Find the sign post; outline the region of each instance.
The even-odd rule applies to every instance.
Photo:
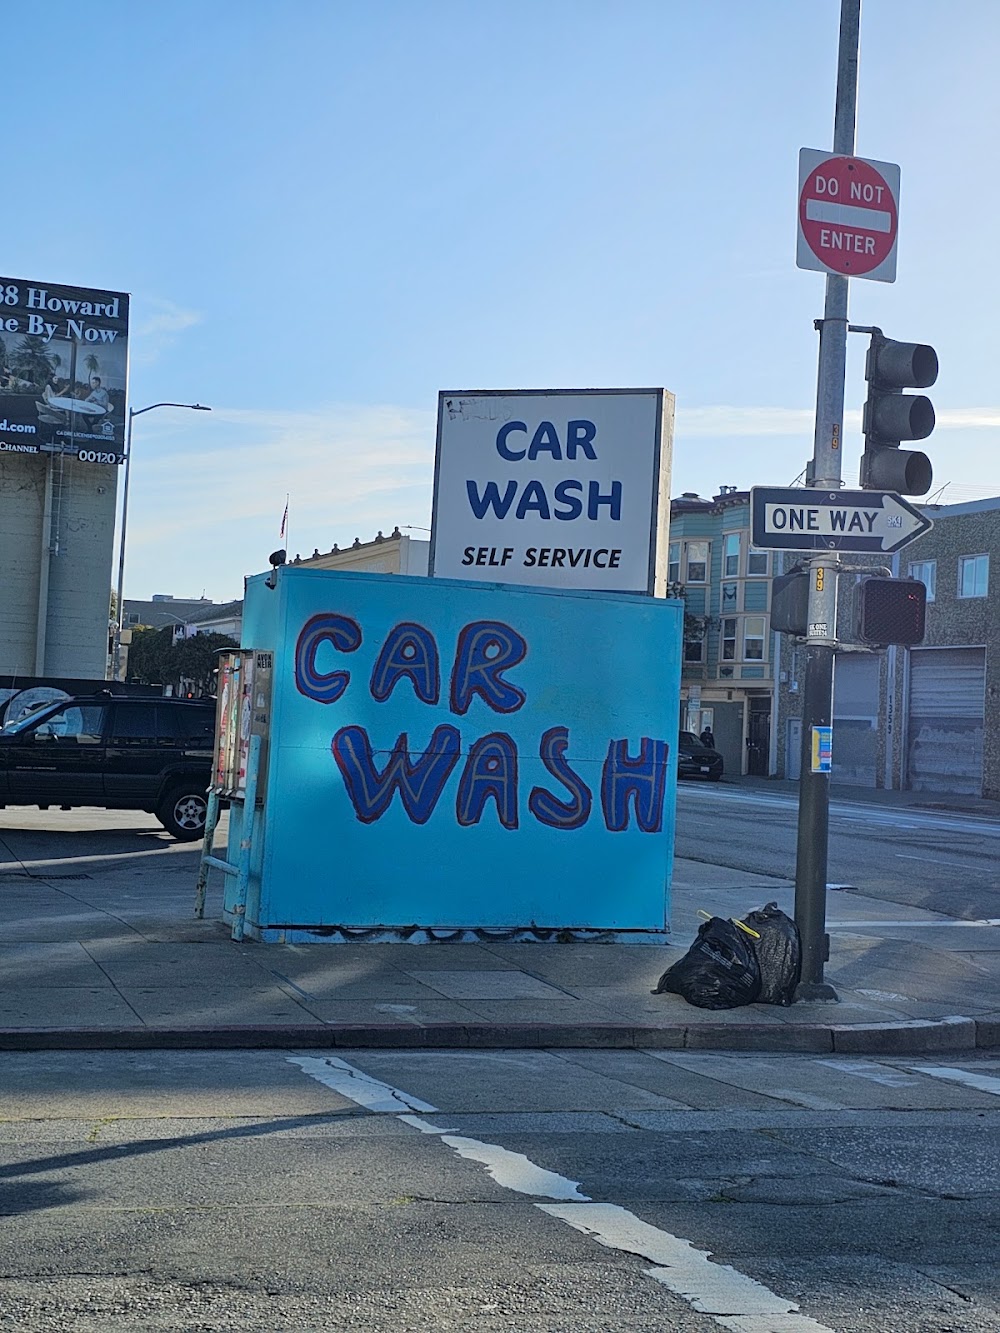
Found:
[[[832,727],[834,658],[837,621],[837,553],[828,551],[811,558],[809,574],[808,629],[802,711],[802,747],[796,863],[795,918],[802,941],[802,972],[795,998],[799,1000],[837,1000],[836,992],[824,979],[824,964],[829,953],[825,922],[829,827],[829,772],[812,772],[811,738],[814,728]],[[849,276],[831,266],[823,265],[827,272],[824,317],[819,324],[820,337],[814,451],[808,478],[810,486],[830,492],[840,490],[848,307]],[[850,159],[854,156],[861,0],[842,0],[841,7],[833,155]]]

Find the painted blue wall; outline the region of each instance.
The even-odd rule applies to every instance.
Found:
[[[657,599],[283,567],[273,591],[260,575],[247,582],[243,646],[275,650],[272,725],[260,882],[252,886],[247,927],[262,938],[309,937],[310,928],[560,929],[662,932],[665,928],[674,834],[681,605]],[[644,737],[649,767],[638,783],[649,831],[638,827],[638,800],[625,801],[626,828],[614,832],[614,787],[628,781],[627,762],[638,760]],[[378,786],[400,737],[415,771],[408,814],[398,788],[387,802]],[[552,757],[555,777],[539,756],[541,739],[560,726],[568,731],[564,768]],[[421,627],[398,650],[395,670],[377,661],[394,627],[405,623]],[[418,767],[436,732],[442,755],[435,772]],[[434,694],[434,647],[437,651],[437,701],[417,698],[421,662],[432,667],[419,689]],[[471,674],[454,669],[459,640],[473,649]],[[496,652],[517,657],[523,640],[524,659],[496,672]],[[483,753],[470,755],[481,738],[499,734]],[[497,631],[467,629],[481,621],[508,627]],[[544,819],[574,823],[579,827],[551,827]]]

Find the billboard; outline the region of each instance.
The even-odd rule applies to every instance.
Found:
[[[605,389],[595,390],[481,391],[439,394],[430,566],[434,576],[592,591],[665,593],[674,398],[665,389]]]
[[[84,461],[115,463],[124,462],[129,298],[128,294],[2,277],[0,281],[0,453],[73,452]]]

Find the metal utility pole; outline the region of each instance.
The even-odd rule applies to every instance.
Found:
[[[799,1000],[837,1000],[836,992],[822,977],[829,950],[825,924],[829,823],[830,774],[817,757],[825,733],[819,729],[832,727],[834,660],[837,630],[837,554],[815,554],[809,561],[808,629],[803,697],[802,736],[803,745],[799,797],[795,901],[795,918],[802,940],[802,978],[795,997]],[[820,336],[814,450],[807,485],[832,492],[841,489],[843,418],[848,322],[848,277],[827,273],[824,318],[816,323]],[[859,40],[861,0],[841,0],[841,8],[833,150],[837,155],[854,156],[855,146]]]
[[[124,477],[116,599],[116,617],[113,635],[112,664],[112,680],[117,681],[121,679],[122,635],[124,624],[124,576],[131,454],[132,450],[132,425],[135,417],[159,408],[170,407],[201,411],[211,411],[210,407],[199,404],[188,404],[172,402],[159,402],[140,409],[129,409],[125,448]]]

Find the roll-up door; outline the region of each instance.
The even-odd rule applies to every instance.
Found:
[[[944,648],[940,649],[914,649],[910,651],[909,712],[907,756],[907,785],[911,790],[964,794],[980,796],[982,788],[983,744],[985,686],[985,648]]]

